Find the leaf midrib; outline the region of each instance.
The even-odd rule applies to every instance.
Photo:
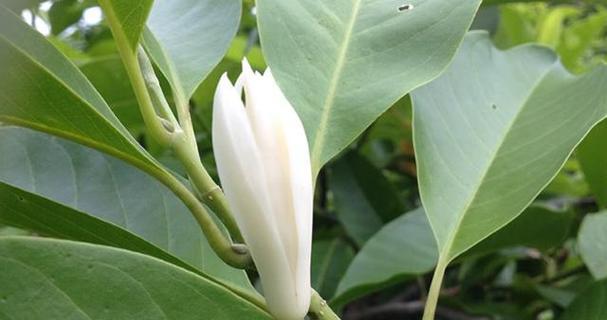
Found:
[[[322,109],[321,117],[317,128],[312,151],[312,156],[313,172],[317,172],[320,170],[321,158],[329,117],[333,107],[339,81],[344,68],[348,50],[351,43],[352,35],[359,13],[362,0],[355,0],[353,4],[350,18],[346,27],[343,40],[338,50],[336,62],[329,84],[329,87],[321,111]]]
[[[529,93],[522,102],[519,110],[512,118],[506,127],[498,141],[497,146],[491,154],[490,159],[487,164],[476,184],[474,190],[468,198],[464,207],[459,213],[455,226],[446,238],[445,247],[440,250],[440,256],[439,260],[444,260],[449,261],[457,256],[458,254],[452,252],[454,241],[459,232],[461,226],[471,206],[474,202],[486,178],[506,140],[523,111],[528,104],[530,98],[546,77],[554,68],[556,61],[548,67],[541,77],[538,78],[529,91]],[[477,241],[477,243],[481,241],[488,236],[488,235]],[[466,249],[461,250],[465,251]]]

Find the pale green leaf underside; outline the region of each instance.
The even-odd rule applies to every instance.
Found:
[[[143,172],[118,160],[91,149],[41,133],[14,127],[0,128],[0,181],[25,191],[41,196],[68,207],[88,214],[129,231],[210,275],[251,292],[255,292],[243,271],[234,269],[224,264],[213,252],[189,211],[169,189]],[[56,236],[60,235],[66,221],[58,219],[48,221],[45,227],[56,231]],[[92,229],[88,232],[102,238],[112,237],[101,230]],[[21,216],[22,226],[35,216]],[[7,214],[11,212],[2,212],[0,217]],[[13,216],[12,223],[17,221]]]
[[[595,279],[607,279],[607,212],[605,211],[599,213],[586,216],[582,222],[578,236],[578,242],[580,253],[586,265]]]
[[[269,315],[247,301],[235,295],[220,284],[214,282],[157,259],[120,249],[67,241],[29,238],[0,238],[0,318],[19,319],[26,315],[28,320],[69,319],[121,320],[142,319],[257,319],[272,319]]]
[[[147,25],[148,29],[144,33],[144,44],[162,72],[171,83],[172,87],[188,99],[213,68],[217,65],[228,49],[231,41],[237,32],[241,14],[241,0],[155,0]]]
[[[259,28],[264,54],[278,82],[302,119],[310,142],[312,164],[315,173],[329,160],[348,145],[368,126],[401,97],[411,90],[433,79],[445,68],[455,52],[479,5],[480,0],[418,0],[408,1],[414,9],[406,11],[397,10],[404,3],[399,0],[377,1],[363,0],[260,0],[257,3]]]
[[[581,77],[574,77],[565,71],[551,51],[543,47],[525,45],[506,51],[496,50],[485,32],[472,32],[467,36],[461,49],[448,70],[433,82],[413,92],[414,114],[414,135],[421,197],[437,240],[443,259],[450,260],[513,220],[536,196],[558,171],[576,146],[593,126],[607,115],[607,68],[601,67]]]
[[[158,172],[158,166],[151,156],[132,138],[94,88],[79,70],[51,44],[14,14],[0,7],[0,69],[2,73],[0,80],[0,121],[28,127],[70,139],[106,152],[137,165],[151,172]]]

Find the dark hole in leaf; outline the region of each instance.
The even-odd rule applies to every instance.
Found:
[[[492,104],[491,108],[494,110],[498,109],[496,108],[498,107],[494,104]]]

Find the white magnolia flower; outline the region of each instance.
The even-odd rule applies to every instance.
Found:
[[[226,196],[259,272],[264,293],[270,310],[278,320],[302,320],[308,310],[311,295],[310,272],[313,199],[312,178],[308,144],[303,126],[298,116],[277,85],[269,69],[262,75],[252,70],[245,59],[242,73],[234,87],[225,74],[220,79],[214,98],[213,131],[213,144],[220,179]],[[246,103],[241,99],[243,87]]]

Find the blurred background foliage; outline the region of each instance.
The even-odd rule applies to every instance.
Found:
[[[335,306],[342,309],[345,319],[419,319],[432,268],[436,260],[436,245],[421,210],[417,186],[411,121],[412,109],[410,98],[406,96],[393,106],[361,135],[356,142],[323,170],[316,185],[313,257],[313,286]],[[593,130],[555,179],[519,218],[457,260],[448,271],[437,319],[579,319],[568,315],[573,301],[589,292],[607,291],[607,258],[607,212],[599,213],[607,204],[607,124],[603,123]],[[94,0],[0,0],[43,34],[78,66],[100,92],[130,131],[150,152],[176,172],[182,171],[170,153],[147,138],[129,82],[100,9]],[[598,64],[607,62],[607,3],[600,1],[514,1],[486,0],[471,28],[488,30],[498,48],[506,49],[527,43],[539,43],[554,49],[570,72],[583,73]],[[240,61],[245,56],[256,70],[266,67],[259,43],[256,27],[254,0],[245,0],[240,29],[226,56],[194,94],[191,104],[201,154],[207,168],[215,175],[210,135],[213,92],[220,75],[226,71],[233,80],[240,70]],[[0,227],[0,234],[20,234],[26,231]]]

